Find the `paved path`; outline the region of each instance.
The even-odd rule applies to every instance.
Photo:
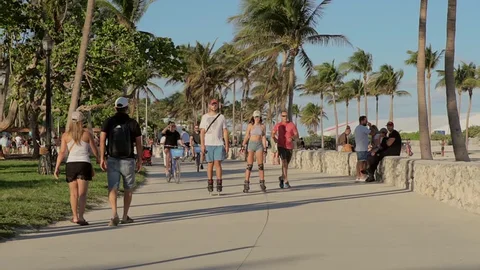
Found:
[[[293,190],[279,190],[276,180],[279,168],[267,165],[267,184],[270,192],[265,195],[260,192],[258,185],[252,185],[250,194],[242,194],[244,163],[230,161],[225,163],[225,192],[221,197],[208,195],[205,181],[197,181],[205,175],[194,172],[191,164],[184,166],[183,182],[179,184],[167,184],[158,165],[150,168],[150,179],[135,193],[131,215],[137,223],[112,228],[106,227],[111,212],[106,205],[85,215],[91,226],[81,227],[62,222],[33,234],[25,235],[15,240],[0,244],[0,270],[40,269],[169,269],[195,270],[220,269],[276,269],[388,270],[399,269],[437,270],[444,269],[466,270],[480,269],[480,217],[419,195],[382,184],[355,184],[353,179],[292,170]]]

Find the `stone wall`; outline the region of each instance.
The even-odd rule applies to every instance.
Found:
[[[431,161],[405,158],[401,157],[385,157],[379,167],[377,173],[377,179],[383,182],[397,187],[411,190],[417,193],[431,197],[450,205],[458,207],[474,213],[480,214],[480,162],[473,162],[467,163],[435,160]],[[294,152],[290,166],[294,168],[325,173],[335,175],[356,176],[356,153],[346,153],[333,151],[311,150],[299,150]],[[272,155],[269,151],[267,162],[271,165]]]

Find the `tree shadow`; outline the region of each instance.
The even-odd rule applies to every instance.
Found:
[[[117,227],[106,227],[106,221],[91,222],[89,226],[81,227],[77,226],[55,227],[46,228],[35,234],[28,234],[19,236],[17,240],[37,239],[62,236],[74,234],[79,234],[96,232],[114,229],[120,229],[125,226],[140,226],[158,223],[170,222],[225,215],[268,210],[286,209],[309,204],[318,203],[324,203],[345,200],[359,199],[373,197],[395,195],[409,192],[404,189],[347,195],[291,201],[287,202],[270,202],[233,205],[209,208],[200,208],[175,212],[169,212],[150,215],[139,216],[135,218],[135,223],[124,225]]]

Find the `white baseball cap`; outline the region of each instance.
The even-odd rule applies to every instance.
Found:
[[[253,117],[261,117],[261,112],[257,110],[255,112],[254,110]]]
[[[84,119],[84,117],[82,113],[78,111],[74,111],[71,116],[72,121],[78,122],[82,122]]]
[[[115,108],[119,109],[123,108],[128,107],[128,102],[129,102],[127,98],[123,97],[119,97],[115,102]]]

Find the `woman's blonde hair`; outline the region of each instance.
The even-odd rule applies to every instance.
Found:
[[[69,129],[67,133],[71,136],[75,144],[80,144],[82,136],[83,136],[84,129],[83,128],[83,123],[81,122],[72,121],[70,124]]]
[[[79,112],[74,112],[72,115],[72,121],[71,121],[68,129],[67,132],[72,138],[75,144],[80,144],[82,136],[84,131],[83,126],[83,116],[84,115]]]

